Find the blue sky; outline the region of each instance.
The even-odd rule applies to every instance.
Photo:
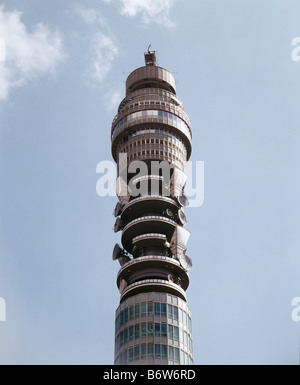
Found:
[[[96,165],[103,160],[110,160],[110,127],[119,102],[124,96],[124,81],[130,72],[143,64],[143,54],[150,42],[158,54],[159,64],[173,72],[178,83],[177,91],[192,122],[193,136],[192,161],[205,161],[205,201],[203,207],[186,209],[191,235],[187,252],[193,260],[190,288],[187,293],[193,319],[194,358],[196,364],[297,364],[299,360],[299,325],[291,320],[292,298],[300,296],[299,274],[300,230],[299,132],[300,63],[292,60],[292,39],[300,35],[300,3],[296,0],[152,0],[93,0],[81,1],[10,0],[0,2],[0,36],[6,39],[6,61],[0,63],[0,227],[0,296],[6,300],[7,322],[0,322],[0,363],[17,364],[112,364],[114,345],[114,314],[120,296],[115,283],[118,265],[110,260],[113,247],[121,238],[112,231],[114,220],[112,213],[117,200],[113,197],[101,198],[96,194]]]

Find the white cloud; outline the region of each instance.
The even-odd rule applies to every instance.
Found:
[[[141,15],[143,23],[147,24],[155,22],[161,24],[170,29],[174,28],[175,24],[171,21],[170,16],[170,11],[172,7],[177,0],[120,0],[122,5],[121,12],[122,15],[130,17],[134,17],[138,15]]]
[[[94,80],[100,83],[104,80],[109,72],[114,61],[119,51],[115,43],[113,37],[99,31],[93,38],[91,44],[91,53],[92,51],[91,59],[91,63],[90,67],[88,71],[89,76]]]
[[[123,93],[121,90],[117,90],[115,91],[111,91],[105,94],[103,98],[104,100],[104,104],[106,108],[109,112],[114,111],[115,111],[122,100],[124,98]]]
[[[24,24],[21,20],[21,13],[17,11],[5,11],[4,6],[0,6],[0,36],[4,38],[6,42],[6,61],[0,63],[0,100],[6,100],[12,88],[24,86],[34,79],[38,78],[49,73],[54,73],[58,65],[64,61],[65,56],[62,46],[62,39],[60,35],[57,31],[52,31],[43,24],[39,23],[29,32]]]
[[[87,33],[86,40],[90,50],[89,55],[89,67],[85,74],[89,84],[95,85],[96,84],[102,83],[108,74],[114,61],[118,54],[119,50],[115,39],[106,20],[102,16],[100,12],[93,9],[87,8],[81,4],[75,4],[70,11],[79,16],[85,24],[91,28],[91,32]]]
[[[106,23],[100,12],[95,10],[96,9],[86,8],[84,5],[77,3],[71,7],[71,12],[80,16],[83,21],[84,22],[89,25],[98,24],[102,25],[106,25]]]

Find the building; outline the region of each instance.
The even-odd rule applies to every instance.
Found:
[[[186,247],[190,233],[184,228],[186,221],[183,207],[188,205],[188,200],[183,194],[186,181],[185,165],[191,154],[191,125],[182,103],[176,95],[176,86],[174,77],[170,72],[156,65],[156,53],[149,48],[145,56],[145,66],[137,69],[128,76],[126,83],[126,96],[119,105],[118,112],[112,123],[112,155],[118,166],[117,195],[119,199],[114,212],[116,218],[115,232],[122,231],[122,246],[116,245],[113,252],[113,259],[118,260],[121,266],[117,278],[117,283],[120,294],[120,304],[116,312],[115,329],[115,364],[160,365],[193,364],[191,313],[186,301],[186,291],[189,285],[188,271],[191,267],[191,261],[186,254]]]

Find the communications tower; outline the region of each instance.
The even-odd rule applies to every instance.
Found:
[[[187,222],[183,207],[189,205],[184,193],[186,181],[185,165],[191,154],[191,125],[182,103],[176,95],[176,84],[173,76],[167,69],[157,66],[156,53],[149,48],[145,55],[145,65],[133,71],[128,77],[126,83],[126,96],[120,103],[117,114],[113,121],[111,133],[112,147],[112,155],[118,166],[118,178],[116,184],[118,200],[114,213],[116,220],[114,228],[116,233],[122,231],[121,242],[123,246],[116,245],[113,252],[113,260],[118,260],[121,266],[117,276],[117,285],[120,292],[120,304],[116,311],[115,326],[115,357],[114,361],[116,365],[193,365],[192,332],[191,313],[186,300],[186,291],[189,285],[189,276],[188,271],[192,265],[190,258],[186,254],[186,248],[190,233],[183,227]]]

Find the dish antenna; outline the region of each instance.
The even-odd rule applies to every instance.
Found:
[[[119,286],[119,290],[121,294],[122,294],[124,290],[125,290],[127,286],[127,282],[123,279],[122,279]]]
[[[169,274],[168,277],[168,281],[174,283],[175,280],[173,275],[171,274]]]
[[[180,209],[178,212],[178,218],[182,225],[185,225],[187,223],[187,219],[183,210],[184,209]]]
[[[170,208],[168,208],[165,210],[165,214],[170,218],[173,219],[175,216],[173,212]]]
[[[177,197],[178,203],[181,204],[179,205],[183,207],[187,207],[189,206],[189,202],[187,198],[183,193],[182,195]]]
[[[113,251],[112,257],[113,261],[118,260],[121,266],[124,266],[128,261],[129,263],[130,259],[128,255],[125,251],[125,250],[120,247],[119,244],[116,244]]]
[[[123,227],[122,220],[118,217],[116,220],[114,227],[114,232],[116,233],[120,231],[120,229],[121,231]]]
[[[179,256],[179,261],[182,267],[187,271],[189,271],[192,267],[192,261],[185,253]]]
[[[116,205],[113,215],[116,217],[117,217],[121,214],[123,209],[123,206],[119,201]]]

